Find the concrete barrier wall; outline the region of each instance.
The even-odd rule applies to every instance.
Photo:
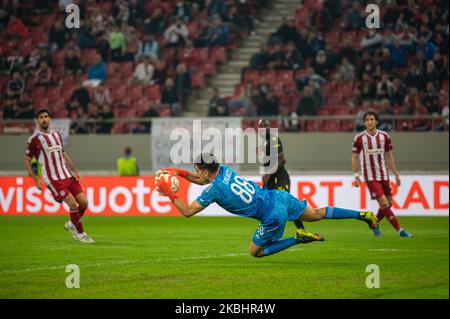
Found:
[[[290,171],[338,171],[351,169],[351,148],[353,133],[310,133],[306,134],[292,133],[281,133],[280,137],[283,143]],[[131,146],[140,163],[141,169],[146,170],[151,170],[151,136],[147,135],[72,135],[67,150],[77,166],[82,170],[114,170],[117,157],[121,156],[124,147]],[[449,171],[449,132],[435,132],[407,133],[397,132],[391,134],[394,146],[394,153],[399,170],[408,171],[418,170],[423,171]],[[0,140],[0,171],[11,170],[23,170],[23,159],[27,136],[23,135],[11,136],[1,135]],[[256,164],[244,164],[241,168],[246,171],[258,169]]]

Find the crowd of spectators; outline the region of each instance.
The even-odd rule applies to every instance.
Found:
[[[448,115],[448,3],[443,0],[418,1],[410,0],[391,0],[381,7],[381,24],[379,29],[367,29],[365,25],[367,1],[349,1],[339,0],[325,1],[305,0],[302,7],[297,10],[295,18],[285,18],[281,26],[260,45],[260,50],[251,57],[248,67],[242,70],[241,87],[236,88],[235,97],[224,100],[232,100],[239,96],[241,88],[250,85],[252,107],[246,107],[254,113],[248,113],[238,109],[237,113],[264,115],[292,115],[297,130],[302,129],[295,118],[300,115],[358,114],[369,108],[374,108],[382,114],[419,115]],[[412,121],[401,121],[397,123],[404,130],[431,130],[430,121]],[[391,129],[394,124],[382,123],[384,129]],[[279,77],[292,70],[287,80]],[[284,87],[280,88],[279,80],[284,81]],[[266,81],[269,74],[272,81]]]
[[[119,115],[139,116],[148,115],[157,116],[161,113],[176,116],[187,110],[193,86],[191,76],[198,66],[183,62],[179,52],[200,48],[212,49],[221,47],[232,49],[237,39],[254,32],[254,21],[258,10],[267,5],[267,0],[88,0],[37,0],[31,1],[1,0],[0,5],[0,37],[2,44],[0,55],[1,116],[5,119],[19,119],[32,118],[33,110],[41,106],[49,107],[57,115],[74,119],[109,119]],[[109,133],[113,125],[107,124],[94,127],[89,122],[81,122],[73,125],[73,131],[80,133]],[[68,14],[65,9],[69,4],[76,4],[80,10],[80,28],[68,28],[65,21]],[[134,99],[130,102],[126,95],[115,97],[119,86],[125,86],[127,90],[136,86],[143,87],[137,103]],[[158,93],[153,97],[146,96],[146,87],[158,86]],[[149,127],[136,123],[137,131],[145,131]],[[95,86],[86,88],[86,83]]]

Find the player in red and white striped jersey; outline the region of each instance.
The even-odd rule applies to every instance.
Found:
[[[359,187],[361,183],[359,165],[372,198],[377,200],[380,206],[377,216],[378,221],[381,221],[385,215],[390,223],[398,232],[401,237],[412,237],[412,235],[405,231],[400,225],[392,210],[392,196],[388,169],[386,164],[388,164],[395,176],[396,186],[400,186],[401,182],[399,174],[396,168],[392,150],[392,144],[389,134],[383,131],[377,130],[376,126],[378,121],[378,114],[373,111],[369,111],[364,114],[364,123],[366,130],[358,134],[354,137],[352,150],[353,154],[352,159],[352,167],[355,177],[355,186]],[[376,236],[382,236],[378,228],[372,230]]]
[[[85,192],[80,184],[81,177],[68,155],[64,150],[61,136],[59,132],[50,129],[50,124],[52,119],[50,111],[46,109],[41,109],[36,112],[36,117],[37,129],[33,135],[28,138],[25,159],[25,167],[29,174],[33,179],[38,189],[42,190],[41,182],[39,178],[32,169],[31,160],[35,156],[42,168],[42,177],[45,184],[52,193],[56,201],[60,203],[64,201],[70,207],[70,221],[65,223],[64,228],[71,233],[74,239],[84,243],[90,243],[94,242],[84,231],[81,219],[88,205]]]

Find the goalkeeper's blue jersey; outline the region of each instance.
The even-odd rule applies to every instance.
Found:
[[[197,202],[204,207],[206,207],[215,202],[224,209],[233,214],[245,217],[255,218],[261,221],[273,210],[274,200],[271,191],[261,188],[255,183],[245,179],[228,166],[221,164],[219,167],[219,173],[207,188],[203,190],[202,194],[197,198]]]

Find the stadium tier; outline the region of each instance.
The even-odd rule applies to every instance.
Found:
[[[372,107],[384,116],[402,115],[407,117],[383,121],[383,128],[387,130],[448,130],[448,5],[445,0],[417,1],[390,1],[380,7],[380,29],[365,28],[365,1],[266,0],[164,1],[157,0],[111,1],[75,1],[80,9],[80,28],[69,29],[66,25],[66,6],[73,1],[4,1],[0,7],[1,45],[0,57],[1,117],[4,121],[0,127],[6,133],[33,127],[10,119],[33,119],[33,111],[42,107],[50,107],[56,118],[72,118],[72,133],[141,133],[150,131],[150,126],[113,121],[119,118],[191,116],[261,116],[284,117],[278,124],[284,131],[353,131],[362,127],[360,119],[365,110]],[[111,120],[107,125],[84,125],[76,122],[87,120]],[[322,120],[298,120],[303,116],[328,116]],[[253,126],[257,123],[250,120],[246,125]],[[334,114],[342,117],[333,120]]]

